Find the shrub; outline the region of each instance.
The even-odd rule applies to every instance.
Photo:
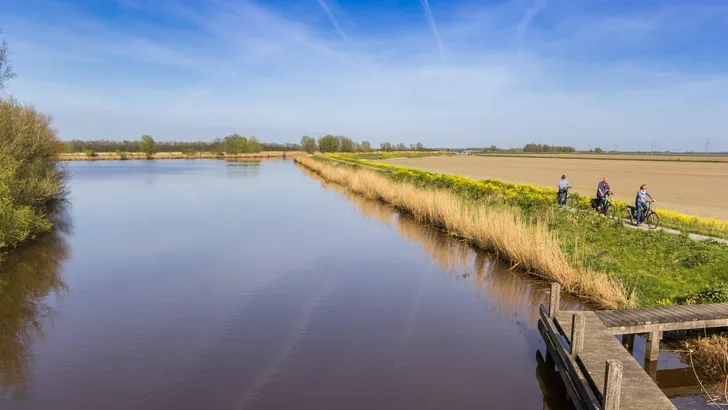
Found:
[[[52,202],[62,199],[65,195],[65,175],[53,158],[62,148],[51,125],[51,118],[37,111],[33,107],[21,104],[10,98],[0,100],[0,171],[0,249],[13,246],[30,238],[41,232],[50,230],[52,226],[44,211],[46,206]]]
[[[123,151],[117,148],[116,153],[119,157],[120,160],[126,160],[127,158],[127,154]]]
[[[84,154],[85,153],[87,157],[92,158],[97,157],[97,155],[95,151],[88,149],[84,150]]]

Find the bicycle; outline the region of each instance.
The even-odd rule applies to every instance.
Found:
[[[616,212],[616,208],[613,204],[611,199],[613,195],[610,191],[605,194],[606,200],[603,208],[598,198],[593,198],[591,204],[592,208],[596,211],[608,217],[613,220],[617,218]]]
[[[565,193],[564,192],[564,197],[562,200],[561,193],[557,193],[557,204],[561,207],[565,206],[569,208],[573,208],[573,201],[572,197],[569,193],[570,188],[572,187],[567,187]]]
[[[642,213],[642,221],[638,222],[645,222],[650,229],[656,229],[659,225],[659,215],[655,212],[654,205],[653,206],[654,201],[646,201],[647,205],[647,210]],[[634,206],[627,206],[627,210],[630,222],[634,225],[637,225],[637,208]]]

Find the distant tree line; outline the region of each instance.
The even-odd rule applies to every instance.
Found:
[[[567,152],[576,152],[576,149],[570,146],[554,146],[546,144],[526,144],[523,149],[524,152],[562,152],[560,153]]]
[[[194,153],[201,152],[234,153],[252,153],[264,151],[296,151],[302,148],[297,144],[260,143],[255,137],[244,137],[237,134],[233,134],[224,138],[217,138],[212,141],[195,141],[191,142],[175,141],[155,141],[155,152],[177,152]],[[147,152],[142,147],[142,140],[131,141],[127,140],[121,141],[99,140],[74,140],[63,142],[65,152],[71,153],[90,152]]]
[[[322,152],[373,152],[370,141],[355,142],[350,138],[343,136],[334,136],[329,134],[316,139],[307,135],[303,136],[300,143],[301,148],[307,152],[312,153],[317,151]],[[421,151],[425,150],[424,146],[420,143],[414,144],[407,146],[402,143],[396,145],[387,142],[380,144],[380,151]]]

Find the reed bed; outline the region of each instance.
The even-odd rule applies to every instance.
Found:
[[[319,175],[324,179],[341,185],[365,197],[382,201],[410,214],[420,222],[433,225],[452,235],[467,239],[473,246],[493,253],[516,268],[548,280],[560,282],[564,290],[600,307],[607,308],[625,307],[629,304],[626,291],[622,284],[603,273],[572,266],[561,249],[559,240],[555,234],[549,230],[545,222],[530,222],[515,208],[494,208],[468,201],[448,191],[420,188],[404,183],[398,183],[374,172],[333,165],[307,157],[295,157],[296,162]]]

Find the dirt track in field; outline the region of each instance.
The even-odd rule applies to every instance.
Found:
[[[401,158],[377,161],[394,165],[434,172],[460,175],[475,179],[495,179],[555,188],[561,175],[566,174],[575,191],[584,195],[594,195],[599,181],[606,175],[618,200],[633,202],[640,184],[648,184],[648,190],[657,200],[658,209],[667,209],[688,214],[728,220],[728,163],[698,163],[596,160],[577,159],[485,157],[475,156],[456,156],[452,157]]]

